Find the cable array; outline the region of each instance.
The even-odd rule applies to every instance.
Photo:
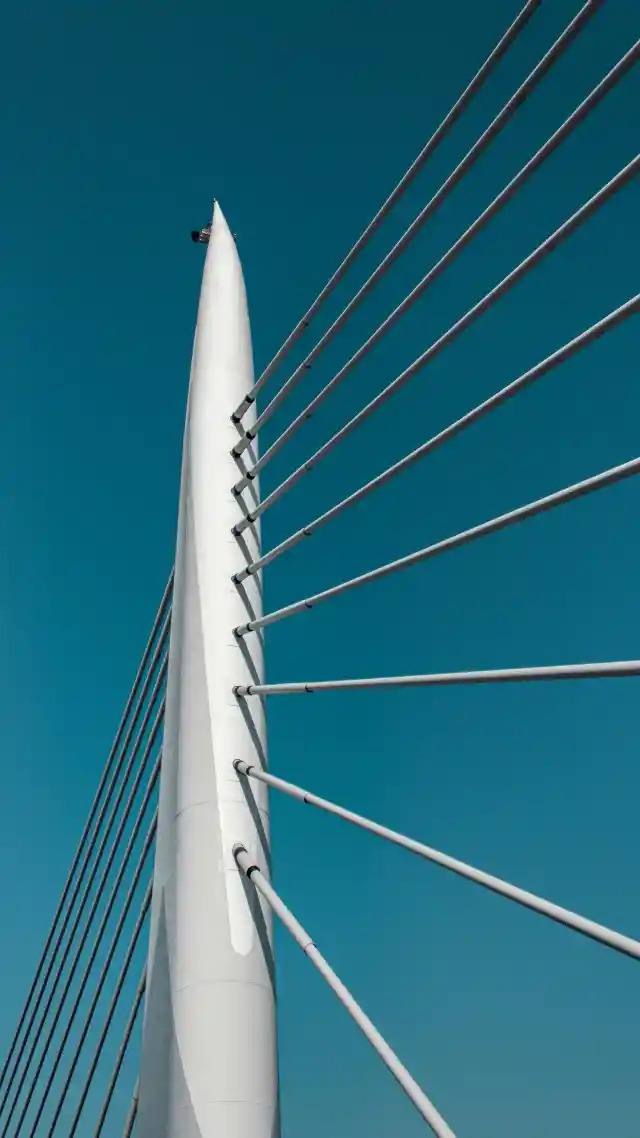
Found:
[[[445,348],[466,330],[575,231],[587,221],[640,171],[640,155],[637,155],[594,195],[488,292],[337,432],[246,516],[251,522],[263,513],[340,443],[404,386]],[[234,529],[237,534],[244,522],[239,522]],[[234,488],[234,492],[239,492],[240,482]]]
[[[599,4],[585,4],[381,262],[267,404],[231,451],[242,475],[232,488],[242,514],[231,531],[242,544],[242,534],[373,414],[624,189],[640,170],[640,154],[633,158],[509,272],[295,470],[261,499],[254,487],[250,500],[242,497],[274,457],[427,290],[629,73],[640,57],[640,40],[635,42],[336,373],[277,436],[273,443],[247,466],[240,460],[247,448],[350,317],[493,140],[594,15]],[[404,472],[621,325],[640,312],[640,294],[636,293],[457,419],[261,555],[251,560],[232,578],[237,587],[276,562],[280,557]],[[490,891],[633,959],[640,959],[640,941],[601,924],[302,788],[245,761],[231,761],[247,798],[253,780],[346,821]],[[640,474],[640,458],[633,458],[563,488],[275,610],[250,619],[233,629],[238,640],[301,612],[476,541]],[[640,674],[640,660],[617,661],[309,681],[253,683],[233,688],[239,703],[281,695],[450,686],[637,678]],[[234,851],[239,870],[264,898],[336,994],[435,1134],[451,1136],[452,1130],[388,1045],[241,844]],[[259,381],[258,391],[282,361],[278,355]],[[239,417],[256,393],[255,389],[239,409]]]
[[[640,57],[640,41],[637,41],[565,121],[493,200],[356,352],[272,444],[234,487],[234,493],[241,493],[279,450],[313,415],[318,408],[356,366],[426,291],[442,273],[511,199],[530,177],[558,148],[600,103],[605,96],[620,82]],[[286,483],[261,504],[261,513],[297,480],[297,471]],[[236,525],[235,532],[239,534],[259,515],[256,510]],[[307,473],[319,457],[324,457],[324,451],[313,456],[300,471]]]
[[[246,411],[296,343],[387,216],[431,157],[523,29],[542,0],[527,0],[522,9],[456,102],[355,243],[311,306],[300,320],[237,409],[232,417],[238,424]]]
[[[128,926],[128,917],[143,879],[151,876],[150,854],[155,836],[155,820],[151,814],[160,768],[158,746],[163,719],[173,575],[169,578],[93,803],[2,1072],[4,1091],[0,1111],[3,1138],[15,1138],[26,1131],[35,1138],[46,1124],[53,1135],[89,1033],[90,1026]],[[148,903],[138,917],[137,931],[123,963],[99,1051],[116,1016],[117,1006],[146,917]],[[45,1111],[68,1045],[74,1041],[74,1056],[51,1120],[47,1124]],[[77,1042],[73,1036],[74,1022],[89,998],[89,1010]],[[76,1112],[78,1122],[100,1054],[96,1055]],[[148,832],[140,840],[146,822]],[[89,936],[97,923],[92,942]]]
[[[488,414],[568,360],[572,358],[607,332],[613,330],[630,317],[640,312],[640,294],[638,294],[538,363],[434,436],[389,467],[318,517],[305,525],[237,574],[235,580],[238,584],[260,570],[303,540],[381,487]],[[239,523],[234,532],[240,529]]]
[[[321,603],[410,567],[499,531],[616,483],[640,473],[640,458],[636,458],[541,498],[459,533],[353,578],[341,582],[320,592],[239,626],[234,630],[237,637],[241,637],[284,619],[310,609]]]
[[[585,4],[463,159],[424,208],[392,249],[319,341],[316,346],[285,383],[257,419],[253,427],[233,449],[234,456],[239,457],[259,431],[269,420],[284,399],[302,377],[312,366],[316,359],[391,266],[407,248],[413,239],[506,125],[554,64],[568,48],[601,4],[603,0],[588,0]],[[268,457],[277,449],[274,444]],[[412,294],[411,302],[418,297]],[[536,156],[538,165],[542,159]]]
[[[156,804],[171,622],[173,572],[166,587],[0,1076],[0,1138],[51,1138],[62,1132],[73,1138],[81,1126],[96,1138],[103,1134],[144,998],[147,971],[138,964],[151,899],[151,854],[156,832]],[[241,436],[232,451],[240,476],[230,490],[241,513],[231,532],[244,549],[241,534],[397,392],[593,218],[640,173],[640,155],[633,157],[265,497],[258,498],[256,477],[327,399],[626,76],[640,59],[640,39],[632,45],[258,459],[250,450],[250,466],[242,458],[262,428],[596,15],[603,0],[586,1],[417,215],[245,431],[241,425],[245,413],[277,372],[360,254],[525,29],[541,0],[528,0],[232,416]],[[379,489],[639,313],[640,292],[598,319],[253,561],[248,557],[233,579],[236,588]],[[300,802],[338,817],[464,879],[633,959],[640,959],[639,941],[229,755],[230,770],[239,778],[246,798],[257,781]],[[232,630],[241,649],[244,636],[640,474],[640,458],[630,459],[248,621]],[[280,695],[395,688],[618,679],[640,676],[640,660],[612,661],[237,685],[231,693],[244,712],[250,700]],[[256,890],[280,919],[348,1012],[437,1138],[454,1138],[453,1131],[332,968],[241,843],[232,850],[246,890]],[[109,1034],[118,1026],[119,1044],[95,1120],[88,1121],[92,1091]],[[135,1132],[139,1088],[133,1088],[124,1138]],[[130,974],[140,977],[126,1012],[121,1011]],[[105,993],[110,998],[98,1027],[96,1023]],[[91,1041],[91,1053],[81,1078],[78,1073]]]

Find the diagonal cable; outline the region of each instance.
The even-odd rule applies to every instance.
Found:
[[[113,1069],[107,1088],[94,1134],[94,1138],[100,1138],[124,1060],[135,1024],[146,990],[146,966],[145,966],[137,989]]]
[[[566,362],[606,333],[618,327],[623,321],[640,312],[640,293],[622,305],[498,391],[345,498],[282,541],[275,547],[234,575],[234,581],[239,584],[248,577],[255,574],[304,539],[311,536],[320,528],[356,504],[475,423],[560,365]]]
[[[296,785],[274,776],[238,759],[234,765],[240,775],[260,781],[299,801],[315,806],[355,825],[481,886],[578,932],[623,954],[640,960],[640,941],[626,936],[463,862],[429,846],[311,793]]]
[[[309,325],[314,317],[393,207],[431,156],[524,27],[542,0],[527,0],[520,12],[424,147],[349,252],[323,289],[235,411],[232,417],[234,422],[239,422],[247,409],[255,400],[256,396]]]
[[[68,909],[59,932],[36,999],[30,1014],[28,1024],[16,1056],[13,1070],[0,1103],[0,1118],[5,1109],[31,1034],[43,1001],[49,980],[53,977],[53,988],[45,1008],[50,1008],[52,998],[74,938],[112,826],[140,747],[166,665],[162,665],[147,706],[119,790],[115,788],[127,757],[127,752],[154,677],[154,670],[163,652],[170,625],[170,609],[166,616],[142,689],[139,702],[129,725],[119,758],[114,768],[97,821],[95,829],[86,851],[72,894]],[[111,810],[98,850],[94,864],[80,899],[67,944],[55,975],[53,970],[66,933],[107,812],[111,805]],[[32,1042],[26,1066],[23,1071],[9,1114],[11,1116],[25,1080],[28,1066],[32,1059],[47,1011],[36,1029],[36,1042]]]
[[[314,942],[263,875],[257,865],[253,862],[244,846],[237,844],[233,851],[239,869],[262,895],[328,984],[395,1078],[400,1086],[438,1138],[456,1138],[453,1132],[426,1094],[413,1078],[372,1022],[318,950]]]
[[[342,582],[314,595],[249,621],[235,629],[235,635],[240,637],[303,611],[308,610],[325,601],[430,559],[452,549],[457,548],[594,492],[605,488],[640,473],[640,457],[629,461],[501,515],[368,572]]]
[[[173,571],[172,571],[158,610],[110,752],[81,837],[49,932],[11,1044],[0,1075],[1,1088],[8,1073],[29,1008],[44,970],[48,954],[53,942],[66,901],[70,893],[73,880],[94,821],[98,812],[98,807],[109,778],[131,711],[139,691],[142,678],[149,662],[158,631],[165,615],[170,599],[173,582]],[[25,1034],[25,1039],[29,1035],[30,1025]],[[74,906],[72,899],[70,909]],[[96,829],[101,825],[99,820]]]
[[[123,1132],[123,1138],[130,1138],[134,1128],[138,1107],[138,1083],[136,1083],[132,1097]]]
[[[319,355],[345,324],[351,315],[407,247],[426,222],[432,216],[494,139],[507,124],[513,115],[529,96],[599,8],[603,0],[588,0],[500,112],[413,222],[324,334],[313,349],[285,382],[252,426],[232,449],[234,457],[239,457],[274,413],[292,389],[312,366]]]
[[[62,995],[29,1091],[27,1101],[20,1117],[20,1126],[31,1098],[56,1026],[61,1014],[72,980],[115,859],[116,852],[132,809],[145,769],[162,722],[164,704],[162,700],[157,713],[123,812],[89,912],[88,918],[73,960],[70,973],[66,981]],[[47,1022],[57,988],[70,953],[80,920],[108,840],[112,825],[116,818],[128,779],[132,771],[146,727],[144,722],[131,756],[125,778],[115,803],[111,818],[102,839],[100,850],[77,912],[72,931],[64,952],[54,983],[49,994],[40,1025],[32,1043],[24,1069],[2,1132],[2,1138],[6,1136],[11,1119],[16,1108],[41,1036]],[[155,691],[159,692],[165,669],[164,665],[157,681]],[[152,701],[146,713],[150,715],[153,705]]]
[[[640,153],[623,168],[475,304],[376,396],[371,400],[323,445],[265,498],[248,517],[253,520],[262,514],[330,452],[462,333],[506,294],[525,276],[565,241],[640,172]],[[242,526],[239,522],[236,531]]]
[[[73,1025],[88,983],[132,854],[133,849],[159,776],[160,762],[158,758],[152,771],[142,803],[115,882],[108,901],[75,997],[73,1005],[67,1018],[62,1036],[57,1046],[52,1066],[47,1077],[35,1118],[31,1126],[30,1135],[35,1135]],[[112,943],[113,952],[125,920],[148,853],[155,837],[157,821],[157,811],[149,826]],[[39,1062],[30,1093],[25,1102],[15,1133],[14,1138],[19,1134],[30,1104],[33,1092],[39,1080],[45,1058],[54,1035],[75,968],[70,975],[63,999],[60,1003]],[[106,974],[106,964],[100,976]],[[78,956],[73,966],[79,962]]]
[[[263,684],[238,685],[233,690],[237,698],[242,699],[252,696],[291,694],[309,694],[326,691],[343,691],[405,687],[466,685],[499,683],[575,680],[640,676],[640,659],[608,662],[477,670],[471,671],[385,676],[349,679]]]
[[[640,41],[637,41],[544,144],[538,150],[418,283],[413,289],[265,451],[258,461],[249,469],[234,487],[234,493],[239,494],[271,460],[281,448],[315,413],[333,391],[390,330],[492,219],[496,216],[537,170],[577,128],[640,59]],[[239,534],[256,517],[252,512],[235,529]]]
[[[150,882],[121,967],[120,971],[86,1077],[78,1104],[66,1138],[74,1138],[86,1100],[117,1006],[151,901],[152,891],[152,884]],[[52,1138],[83,1047],[105,983],[108,970],[116,950],[118,939],[115,935],[87,1014],[65,1082],[48,1131],[48,1138]],[[146,977],[146,969],[137,990],[135,1006],[136,1013],[142,999]],[[120,1064],[125,1055],[123,1051]],[[129,1033],[133,1026],[132,1022]]]

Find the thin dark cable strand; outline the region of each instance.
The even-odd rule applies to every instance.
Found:
[[[302,426],[312,418],[316,411],[337,387],[416,302],[441,274],[511,199],[514,195],[624,77],[640,58],[640,41],[637,41],[535,154],[530,159],[418,283],[415,287],[296,417],[233,488],[236,495],[243,490]],[[234,528],[238,534],[251,523],[248,516]]]
[[[110,965],[112,965],[116,949],[135,894],[150,850],[154,843],[157,829],[157,809],[147,832],[126,898],[103,964],[101,968],[96,989],[91,999],[91,1003],[74,1054],[73,1061],[63,1085],[49,1133],[54,1132],[60,1111],[63,1106],[85,1040],[98,1004],[101,992],[104,987]],[[93,953],[90,964],[82,979],[82,989],[77,997],[63,1035],[57,1048],[55,1065],[50,1072],[42,1098],[30,1132],[31,1138],[38,1132],[39,1124],[58,1070],[59,1064],[69,1037],[74,1019],[79,1007],[93,965],[97,956]],[[140,930],[137,925],[137,932],[134,930],[132,955]],[[153,777],[154,786],[157,780],[158,767]],[[100,931],[100,939],[105,930],[106,922]],[[145,907],[139,920],[140,922],[147,911]],[[103,1038],[100,1043],[100,1051],[105,1042]],[[96,1058],[96,1065],[100,1056],[99,1053]],[[113,1018],[114,1007],[110,1014]],[[71,1138],[72,1129],[67,1138]],[[151,887],[149,883],[149,899]],[[121,989],[117,989],[119,996]]]
[[[635,177],[640,169],[639,154],[593,196],[510,272],[401,373],[277,487],[250,514],[253,521],[262,514],[342,441],[357,428],[374,412],[511,289],[529,272],[588,220],[622,188]]]
[[[130,1041],[136,1021],[146,990],[146,966],[145,966],[137,989],[127,1023],[102,1105],[97,1124],[94,1133],[94,1138],[100,1138],[123,1063]]]
[[[67,1138],[74,1138],[102,1052],[122,991],[151,901],[152,891],[152,883],[150,883],[121,968],[85,1080],[79,1101],[68,1134]],[[106,978],[106,970],[104,970],[86,1018],[58,1105],[48,1133],[52,1136],[81,1054]],[[136,1015],[143,997],[146,977],[145,967],[136,994],[134,1009]],[[135,1018],[130,1015],[127,1027],[125,1047],[120,1049],[117,1066],[117,1073],[119,1071]]]
[[[150,827],[116,927],[88,1010],[72,1061],[47,1132],[47,1138],[53,1135],[71,1083],[87,1035],[123,932],[124,926],[140,882],[145,863],[155,837],[157,825],[157,810]],[[128,968],[134,951],[151,901],[152,883],[150,882],[126,953],[124,965]],[[31,1135],[37,1134],[37,1126],[42,1113],[42,1104],[37,1119],[32,1128]]]
[[[84,910],[111,829],[153,708],[166,665],[162,663],[158,675],[119,790],[100,843],[94,864],[84,888],[62,959],[54,974],[53,970],[96,844],[106,814],[126,757],[131,738],[147,696],[157,663],[163,651],[170,624],[170,611],[167,616],[146,677],[136,711],[131,721],[120,756],[112,774],[95,830],[85,854],[84,861],[75,885],[70,903],[59,933],[36,1000],[9,1080],[0,1107],[0,1118],[6,1106],[49,982],[53,975],[53,983],[46,1005],[45,1011],[36,1030],[35,1039],[31,1044],[27,1060],[14,1095],[7,1122],[12,1116],[22,1089],[56,989]],[[1,1135],[6,1134],[6,1125]]]
[[[239,422],[247,409],[255,400],[256,396],[306,329],[325,301],[345,274],[353,262],[438,146],[524,27],[540,3],[540,0],[528,0],[518,15],[422,150],[342,262],[309,309],[294,328],[292,332],[233,414],[233,422]]]
[[[3,1138],[16,1108],[50,1010],[84,912],[105,848],[149,722],[164,676],[166,665],[165,658],[155,682],[145,714],[126,768],[122,782],[111,810],[89,878],[85,885],[66,946],[53,978],[53,982],[20,1079],[2,1133]],[[34,1009],[34,1016],[37,1012],[55,961],[55,955],[51,961],[39,999]],[[95,897],[88,921],[90,925],[98,903]],[[106,874],[103,872],[99,889],[100,895],[106,883]],[[143,757],[141,766],[145,765],[149,752],[147,748]],[[2,1106],[6,1104],[11,1082],[6,1090]],[[136,782],[136,787],[142,774],[139,770]],[[87,926],[83,939],[83,944],[88,934]],[[129,805],[130,811],[132,799],[130,794]],[[111,862],[115,851],[112,847]],[[119,833],[122,833],[122,821]]]
[[[121,866],[103,915],[77,992],[61,1038],[57,1046],[53,1064],[48,1076],[36,1117],[32,1125],[31,1136],[35,1135],[49,1094],[74,1022],[91,975],[92,970],[131,857],[133,849],[159,776],[160,766],[160,758],[158,758],[152,771],[133,831],[122,859]],[[34,1081],[34,1087],[37,1082],[49,1047],[56,1030],[72,976],[70,975],[64,997],[60,1004],[41,1057]],[[157,811],[148,829],[139,859],[137,873],[138,877],[155,836],[157,819]],[[17,1136],[28,1109],[29,1103],[27,1100],[16,1132]],[[73,972],[80,958],[76,957]]]
[[[504,127],[570,45],[604,0],[587,0],[583,7],[543,57],[460,163],[343,310],[307,356],[288,378],[252,426],[232,449],[232,455],[239,457],[305,374],[377,283],[409,245],[413,239]]]
[[[241,636],[311,608],[320,603],[430,559],[449,550],[460,547],[525,520],[636,475],[640,472],[640,457],[625,463],[508,512],[401,558],[358,576],[350,579],[314,595],[253,620],[235,629],[235,636]]]
[[[38,985],[61,916],[88,836],[92,825],[119,746],[128,719],[152,650],[170,596],[173,583],[173,571],[172,571],[159,607],[139,666],[110,752],[66,881],[24,1006],[0,1075],[0,1089],[5,1081],[31,1001]]]
[[[123,1134],[123,1138],[130,1138],[133,1131],[137,1114],[138,1104],[138,1091],[139,1085],[137,1082],[133,1094],[128,1114],[125,1123]]]
[[[159,776],[160,762],[159,756],[151,773],[140,807],[97,931],[89,957],[86,965],[52,1065],[32,1130],[34,1134],[59,1064],[92,969],[114,907],[141,827]],[[149,758],[152,752],[162,721],[162,707],[158,713],[142,764],[121,819],[93,904],[90,916],[77,949],[59,1002],[48,1032],[27,1097],[13,1138],[17,1137],[26,1116],[59,1022],[87,941],[92,921],[96,913],[113,864],[118,846],[123,834]]]
[[[357,503],[445,443],[561,364],[572,358],[603,335],[619,326],[623,321],[640,312],[640,294],[638,294],[481,403],[348,496],[284,540],[277,546],[236,574],[233,579],[239,583],[258,572],[307,537],[311,536],[321,527]]]
[[[24,1069],[2,1132],[2,1138],[6,1135],[12,1117],[15,1111],[40,1039],[48,1019],[56,991],[72,948],[75,937],[113,825],[116,819],[125,789],[134,766],[140,745],[164,675],[166,663],[157,679],[153,694],[128,764],[127,770],[102,839],[96,860],[79,905],[73,927],[47,1000],[41,1021],[32,1043]],[[159,708],[113,842],[92,903],[87,921],[75,954],[70,975],[67,979],[47,1040],[28,1094],[28,1104],[33,1094],[38,1076],[69,990],[71,980],[107,882],[117,849],[126,825],[158,731],[162,722],[164,700]],[[21,1116],[21,1122],[26,1112],[26,1105]]]

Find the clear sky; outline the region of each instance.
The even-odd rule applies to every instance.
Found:
[[[0,862],[2,899],[0,1045],[9,1040],[173,558],[181,437],[202,254],[188,239],[218,197],[236,235],[249,292],[257,371],[264,366],[516,13],[517,0],[436,5],[418,0],[206,5],[200,2],[32,2],[6,9],[0,53],[3,116],[0,221],[1,714],[4,770]],[[274,854],[278,888],[461,1138],[630,1137],[638,1134],[638,965],[290,800],[273,800]],[[637,855],[639,776],[636,680],[557,685],[282,697],[270,700],[270,755],[273,771],[632,935],[639,935]],[[269,629],[268,676],[274,681],[638,657],[639,482],[633,480]],[[267,608],[274,608],[639,454],[637,317],[274,565],[265,577]],[[264,517],[266,549],[639,290],[638,185],[633,183]],[[633,72],[265,471],[267,492],[637,152],[640,75]],[[271,441],[638,36],[638,9],[633,0],[610,0],[268,427],[264,443]],[[298,949],[278,933],[283,1136],[419,1135],[422,1123]],[[409,222],[578,8],[576,0],[546,1],[461,123],[403,200],[318,322],[321,330]]]

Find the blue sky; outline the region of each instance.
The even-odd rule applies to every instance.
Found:
[[[181,436],[202,254],[188,239],[218,197],[237,237],[249,293],[257,371],[261,370],[517,12],[512,0],[482,6],[348,1],[301,8],[288,0],[213,9],[199,2],[49,5],[35,0],[6,12],[0,73],[4,112],[0,190],[0,369],[3,379],[0,520],[4,811],[0,842],[0,877],[6,925],[0,948],[3,995],[0,1042],[9,1039],[173,558]],[[490,1138],[637,1133],[637,986],[633,963],[295,803],[273,800],[274,856],[279,889],[460,1136]],[[274,771],[616,928],[637,936],[637,687],[626,680],[568,685],[338,694],[270,701],[270,756]],[[270,628],[266,641],[271,681],[637,657],[640,485],[631,481]],[[274,608],[638,454],[637,320],[621,328],[279,561],[265,576],[267,608]],[[264,517],[264,543],[269,547],[638,291],[638,186],[634,182]],[[267,492],[636,153],[640,76],[633,72],[264,472]],[[267,445],[633,42],[639,27],[633,0],[610,0],[265,430]],[[295,946],[279,935],[283,1135],[418,1135],[423,1125]],[[414,184],[317,322],[319,332],[369,273],[579,7],[559,0],[542,6],[465,117]]]

